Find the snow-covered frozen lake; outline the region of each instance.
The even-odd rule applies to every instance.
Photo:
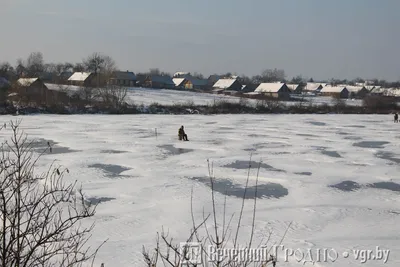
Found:
[[[22,127],[31,138],[48,140],[52,143],[56,142],[52,154],[45,154],[39,164],[40,171],[55,160],[70,170],[66,180],[80,182],[88,198],[100,201],[95,218],[96,224],[92,242],[98,244],[105,239],[109,239],[97,256],[98,267],[102,261],[106,266],[143,266],[141,253],[143,245],[150,248],[155,244],[156,234],[164,227],[177,242],[185,241],[191,228],[190,197],[191,188],[194,187],[194,215],[200,221],[204,210],[210,211],[210,187],[201,179],[208,176],[207,159],[212,162],[218,188],[231,183],[231,191],[227,197],[227,212],[238,214],[242,202],[238,195],[242,194],[248,170],[246,166],[251,154],[254,161],[262,161],[259,177],[259,194],[263,196],[257,202],[257,210],[255,240],[267,236],[269,231],[273,231],[273,240],[278,241],[291,221],[291,226],[283,242],[284,248],[317,249],[333,248],[340,253],[336,262],[317,263],[313,266],[400,266],[400,167],[400,124],[392,123],[392,116],[366,115],[218,115],[214,116],[126,115],[117,116],[109,115],[34,115],[16,117],[3,115],[2,124],[16,118],[22,119]],[[382,260],[370,260],[363,264],[361,258],[354,259],[353,249],[375,250],[377,246],[391,251],[386,265]],[[249,199],[246,203],[244,217],[242,221],[244,234],[240,236],[240,242],[248,241],[245,234],[250,232],[253,200]],[[190,143],[176,140],[179,126],[184,124]],[[304,266],[293,257],[289,257],[289,262],[279,262],[277,266]],[[252,168],[250,186],[253,186],[257,170]],[[216,193],[217,203],[223,204],[224,194]],[[0,132],[1,138],[7,137],[10,133],[8,129]],[[347,259],[342,256],[344,251],[351,253]],[[285,255],[278,255],[282,261]]]

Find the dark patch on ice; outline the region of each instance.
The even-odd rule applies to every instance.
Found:
[[[243,198],[243,196],[247,199],[254,199],[255,195],[258,198],[280,198],[288,195],[288,189],[279,184],[275,183],[259,184],[257,186],[248,186],[246,191],[246,195],[244,196],[245,190],[245,186],[240,185],[232,183],[229,179],[213,179],[213,187],[214,191],[218,192],[224,195],[237,197],[238,198]],[[211,183],[210,178],[206,177],[193,177],[193,179],[206,185],[211,188]]]
[[[249,167],[252,169],[257,169],[258,167],[272,171],[281,172],[286,172],[285,170],[277,169],[265,163],[261,163],[253,161],[242,161],[238,160],[232,163],[222,166],[227,168],[242,169],[249,169]]]
[[[112,177],[116,177],[121,176],[121,173],[125,171],[130,170],[130,168],[124,167],[119,165],[105,164],[94,164],[87,166],[90,168],[95,168],[100,169],[108,175],[106,176]]]
[[[363,138],[356,136],[347,136],[345,137],[344,138],[344,139],[349,140],[362,140]]]
[[[344,181],[337,184],[331,185],[329,185],[329,187],[338,189],[342,191],[348,192],[357,190],[361,188],[361,185],[356,182],[352,181]]]
[[[337,158],[341,158],[342,157],[338,152],[334,151],[322,150],[321,153],[328,156]]]
[[[344,127],[351,128],[364,128],[367,126],[361,125],[349,125]]]
[[[378,158],[390,161],[395,163],[400,164],[400,159],[395,157],[395,154],[390,152],[382,151],[378,152],[374,155]]]
[[[219,126],[219,129],[224,130],[235,130],[235,128],[225,126],[221,126],[220,128]]]
[[[103,153],[112,154],[116,154],[127,153],[127,151],[112,150],[102,150],[99,152]]]
[[[209,125],[218,123],[216,122],[207,122],[204,124],[209,124]]]
[[[389,213],[397,215],[400,215],[400,212],[392,211],[388,211]]]
[[[86,201],[88,204],[96,205],[101,203],[110,201],[115,200],[115,198],[105,197],[90,197],[92,198],[87,198]]]
[[[344,132],[337,132],[338,135],[350,135],[350,133]]]
[[[391,191],[400,192],[400,184],[399,184],[392,182],[375,182],[377,183],[368,184],[367,187],[378,189],[390,190]]]
[[[295,172],[295,174],[300,175],[311,176],[312,174],[312,172]]]
[[[177,148],[172,145],[161,145],[157,147],[164,149],[171,155],[178,155],[191,152],[195,150],[191,149],[183,148]]]
[[[268,135],[263,134],[265,135],[261,134],[250,134],[247,136],[252,137],[268,137]]]
[[[57,145],[59,143],[52,140],[48,140],[40,138],[39,139],[29,140],[27,140],[27,146],[29,143],[29,145],[32,149],[34,151],[38,153],[51,154],[62,154],[66,153],[79,152],[79,150],[72,150],[68,147],[65,147]]]
[[[384,141],[360,141],[362,142],[354,143],[353,146],[355,146],[365,148],[384,148],[384,145],[390,144],[390,142]]]
[[[310,134],[304,134],[300,133],[295,135],[297,135],[297,136],[312,137],[318,137],[318,136]]]
[[[307,123],[318,126],[326,126],[327,124],[323,122],[315,121],[307,121]]]

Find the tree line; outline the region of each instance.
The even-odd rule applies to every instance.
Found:
[[[14,67],[8,62],[0,62],[0,76],[10,80],[14,78],[27,77],[38,77],[45,73],[54,74],[60,77],[63,73],[80,72],[85,72],[100,73],[107,75],[118,69],[117,65],[113,58],[107,55],[97,52],[95,52],[76,63],[68,62],[49,63],[44,60],[43,52],[33,52],[25,59],[18,59]],[[300,75],[290,78],[287,77],[284,69],[273,68],[263,70],[261,73],[253,76],[242,75],[238,75],[232,72],[213,74],[218,77],[231,77],[236,76],[242,84],[256,84],[270,82],[282,82],[298,84],[304,84],[308,82],[314,82],[314,78],[306,78]],[[363,83],[367,80],[359,77],[351,80],[335,78],[319,81],[330,84],[343,84],[354,85],[358,83]],[[149,75],[158,75],[172,77],[171,73],[163,71],[158,68],[152,68],[147,71],[135,73],[138,78],[145,77]],[[386,87],[400,87],[400,81],[391,82],[381,79],[373,79],[369,80],[372,85]],[[195,72],[190,76],[200,79],[207,79],[203,74]]]

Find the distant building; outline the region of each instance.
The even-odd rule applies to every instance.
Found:
[[[323,87],[327,86],[327,84],[325,83],[319,83],[311,82],[307,82],[304,88],[303,87],[303,91],[308,92],[312,92],[317,93],[315,92],[320,92]]]
[[[284,99],[289,99],[291,91],[285,83],[261,83],[255,90],[255,92],[268,96],[275,98]]]
[[[149,77],[148,75],[144,81],[144,86],[149,88],[162,89],[175,89],[175,84],[171,77],[167,76],[155,75],[150,75]]]
[[[324,87],[323,87],[320,92],[321,96],[331,96],[336,98],[340,98],[344,99],[345,98],[349,98],[350,93],[345,86],[334,86],[328,85]]]
[[[126,71],[115,71],[109,80],[109,84],[114,85],[129,87],[134,87],[136,84],[137,79],[136,75],[132,72]]]
[[[104,80],[99,78],[100,79],[95,78],[99,75],[95,75],[94,73],[88,72],[74,72],[68,79],[68,83],[71,85],[79,86],[92,87],[96,87],[97,85],[101,86],[103,84]]]
[[[48,90],[47,88],[40,78],[21,78],[17,80],[17,85],[15,89],[14,89],[19,96],[22,100],[28,103],[43,104],[47,104],[47,94]]]
[[[370,92],[365,86],[346,86],[346,88],[349,92],[349,97],[352,98],[356,98],[361,99],[366,97]]]
[[[173,78],[181,78],[185,76],[190,76],[190,72],[176,72],[173,76]]]
[[[172,79],[174,83],[176,88],[181,89],[185,88],[184,87],[183,83],[187,80],[184,78],[174,78]]]
[[[304,88],[304,85],[300,84],[286,84],[290,90],[292,92],[290,93],[297,94],[301,94]]]
[[[213,86],[213,90],[222,90],[237,91],[241,91],[242,87],[241,83],[236,79],[228,78],[226,79],[219,79]]]

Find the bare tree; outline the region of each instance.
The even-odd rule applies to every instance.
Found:
[[[286,77],[285,71],[283,69],[279,69],[275,68],[276,69],[268,69],[263,71],[261,75],[261,82],[273,82],[284,81]]]
[[[107,106],[116,110],[120,110],[126,102],[127,91],[127,87],[120,86],[114,85],[106,85],[108,86],[100,87],[98,90],[98,95],[101,99],[103,103]]]
[[[243,261],[239,261],[233,257],[218,257],[220,249],[225,249],[230,245],[238,251],[240,248],[238,236],[241,232],[241,222],[243,215],[247,191],[249,185],[251,165],[251,157],[250,159],[245,188],[242,199],[242,203],[235,227],[233,224],[234,215],[227,217],[226,210],[226,196],[225,198],[222,211],[217,210],[214,185],[215,181],[212,165],[208,164],[209,177],[211,190],[212,211],[208,214],[203,213],[202,219],[197,223],[193,211],[193,188],[191,194],[191,210],[192,228],[188,237],[185,242],[189,246],[182,246],[174,242],[172,237],[169,237],[167,232],[163,230],[161,234],[157,234],[156,245],[152,252],[144,247],[142,252],[146,266],[150,267],[163,266],[177,267],[184,266],[188,266],[243,267],[251,265],[260,267],[264,267],[268,265],[276,266],[277,258],[272,251],[273,245],[268,249],[267,246],[271,241],[272,232],[269,232],[267,237],[259,242],[256,246],[252,247],[256,242],[254,235],[256,227],[255,223],[257,202],[257,189],[259,173],[261,162],[258,164],[252,214],[252,222],[250,235],[248,237],[248,241],[245,245],[246,248],[252,248],[265,249],[267,257],[256,262],[249,259]],[[191,258],[190,245],[193,242],[198,244],[197,251],[199,254],[195,261]],[[285,236],[291,225],[291,222],[279,242],[274,244],[276,246],[280,246]],[[210,255],[209,246],[213,247],[217,255]],[[222,214],[221,220],[217,219],[217,214]]]
[[[74,65],[73,64],[72,70],[75,72],[81,72],[85,71],[85,65],[82,63],[78,63]]]
[[[84,66],[85,66],[87,71],[92,72],[96,74],[100,73],[105,74],[109,74],[115,71],[116,70],[116,66],[115,62],[110,56],[101,54],[102,53],[95,52],[86,58],[83,62]]]
[[[95,214],[96,207],[85,200],[81,189],[76,187],[76,183],[70,184],[66,183],[63,178],[68,169],[63,169],[52,165],[46,173],[40,176],[35,174],[35,166],[41,155],[35,156],[32,146],[27,137],[19,128],[20,122],[11,122],[9,126],[11,130],[11,137],[10,142],[5,141],[1,146],[0,177],[0,266],[16,266],[20,267],[37,266],[80,266],[94,259],[100,246],[94,250],[87,246],[94,224],[88,227],[83,227],[81,223]]]
[[[37,76],[45,70],[45,66],[43,56],[44,55],[40,52],[32,52],[28,57],[26,63],[26,68],[28,72],[28,75],[32,77],[36,77]]]

